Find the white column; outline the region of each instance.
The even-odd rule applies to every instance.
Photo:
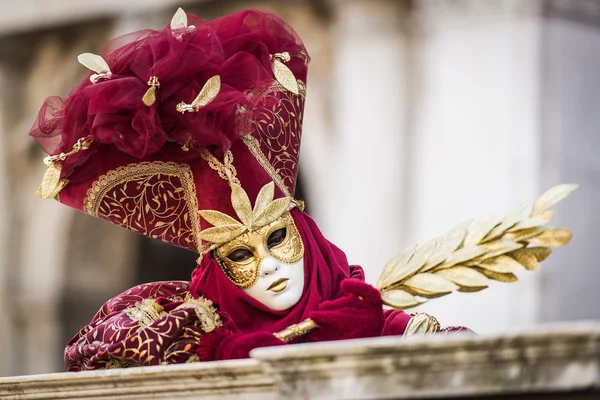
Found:
[[[411,38],[411,69],[410,82],[411,118],[410,185],[407,193],[410,197],[410,243],[420,243],[445,233],[460,222],[492,212],[500,218],[523,200],[533,200],[540,194],[541,132],[540,65],[541,28],[542,18],[536,10],[539,1],[446,1],[418,0],[414,3],[413,20],[415,29]],[[518,282],[510,284],[492,284],[491,288],[476,294],[455,294],[431,302],[420,308],[437,316],[444,325],[465,325],[481,333],[526,327],[535,323],[539,318],[540,275],[535,273],[521,273]]]
[[[334,45],[335,63],[333,75],[334,89],[331,95],[335,129],[334,143],[328,150],[332,168],[332,183],[326,198],[326,217],[322,225],[329,238],[345,251],[351,264],[360,264],[365,269],[368,281],[374,284],[384,264],[402,245],[402,228],[405,120],[405,92],[406,40],[403,30],[403,17],[402,2],[387,0],[352,0],[334,2],[337,21]]]
[[[551,17],[545,23],[543,48],[544,154],[543,162],[544,182],[551,185],[560,182],[575,182],[581,185],[579,190],[560,206],[556,220],[573,231],[573,240],[566,248],[556,250],[542,271],[543,280],[542,293],[542,321],[600,319],[600,291],[598,287],[600,280],[597,251],[600,234],[600,116],[598,109],[600,97],[600,25],[597,17],[600,13],[600,1],[578,1],[553,0],[546,2],[547,12]]]
[[[8,152],[6,144],[7,137],[6,130],[7,121],[5,120],[6,104],[0,104],[0,155],[2,155],[2,162],[0,162],[0,221],[4,221],[0,224],[0,321],[4,321],[0,325],[0,376],[6,375],[11,368],[10,364],[12,359],[10,344],[12,340],[12,332],[10,322],[12,318],[8,300],[6,297],[8,288],[8,277],[10,258],[8,251],[8,244],[11,220],[9,206],[10,206],[8,185],[9,187],[7,166],[5,161],[8,157]],[[5,88],[5,80],[7,77],[7,67],[0,65],[0,81]],[[8,99],[4,95],[3,100]]]

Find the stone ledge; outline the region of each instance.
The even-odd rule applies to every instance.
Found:
[[[229,399],[238,398],[267,400],[286,399],[406,399],[486,397],[503,398],[537,398],[552,399],[563,398],[574,399],[575,393],[582,399],[600,398],[600,324],[581,323],[539,328],[531,332],[475,337],[460,336],[450,337],[407,338],[392,337],[297,345],[254,350],[251,355],[256,359],[75,373],[67,373],[7,378],[0,378],[0,397],[10,399]]]
[[[599,357],[600,324],[580,324],[544,327],[532,332],[476,337],[437,337],[404,339],[393,337],[329,343],[305,344],[277,349],[256,349],[251,355],[263,363],[266,373],[276,376],[276,391],[282,398],[297,399],[378,399],[447,398],[525,393],[562,392],[596,389],[600,386]]]
[[[245,399],[268,400],[274,399],[273,380],[262,372],[260,364],[254,360],[229,361],[149,367],[144,367],[83,372],[61,373],[5,378],[0,378],[0,398],[20,399],[42,399],[46,400],[61,399],[164,399],[238,399],[242,393]]]

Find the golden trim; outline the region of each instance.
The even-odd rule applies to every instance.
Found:
[[[284,177],[279,174],[261,149],[261,145],[259,139],[252,135],[253,132],[260,130],[254,126],[256,122],[250,119],[248,113],[248,109],[244,107],[239,107],[238,112],[237,131],[255,158],[281,190],[287,197],[292,197],[290,193],[290,189],[286,186]],[[306,86],[304,82],[298,79],[297,81],[299,89],[298,95],[294,95],[287,91],[280,83],[275,80],[261,90],[254,92],[249,90],[246,94],[250,101],[249,110],[257,108],[260,102],[264,101],[267,96],[274,93],[281,93],[286,100],[294,104],[293,98],[299,96],[305,99],[306,95]],[[299,131],[294,133],[299,134],[301,130],[301,125],[299,125]],[[293,109],[295,113],[299,114],[298,110]]]
[[[438,320],[433,316],[429,314],[423,312],[415,313],[409,321],[405,329],[403,336],[422,335],[426,334],[439,332],[441,330],[441,326]]]
[[[233,155],[230,150],[226,150],[224,157],[224,162],[222,163],[211,153],[207,149],[203,148],[200,152],[201,157],[205,160],[210,167],[218,173],[221,178],[227,181],[230,185],[235,184],[241,187],[241,185],[236,175],[237,173],[233,164]]]
[[[288,189],[280,175],[276,172],[274,168],[261,150],[260,145],[258,139],[251,135],[247,135],[242,138],[244,143],[245,143],[258,162],[265,170],[286,197],[292,197]]]
[[[191,170],[187,164],[178,164],[171,162],[147,162],[133,163],[110,171],[96,180],[88,191],[84,200],[83,205],[84,212],[96,217],[100,217],[99,212],[108,193],[118,185],[123,184],[132,180],[147,177],[164,175],[178,178],[181,182],[184,194],[183,198],[186,204],[189,216],[195,248],[201,251],[201,242],[199,235],[201,231],[198,210],[198,203],[195,191],[195,187]]]

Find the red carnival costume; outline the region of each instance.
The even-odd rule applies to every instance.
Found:
[[[30,133],[50,156],[46,160],[49,167],[38,194],[126,228],[201,254],[191,282],[162,282],[139,285],[106,302],[93,320],[68,343],[65,353],[67,368],[72,371],[100,368],[245,358],[252,348],[286,344],[273,334],[309,318],[319,327],[290,342],[331,340],[403,334],[412,316],[401,311],[383,310],[380,292],[364,282],[362,268],[349,265],[343,252],[325,238],[311,218],[302,211],[302,203],[294,198],[309,55],[294,30],[274,15],[257,11],[244,11],[209,21],[178,11],[170,26],[160,31],[145,30],[114,39],[100,55],[82,54],[79,61],[93,71],[66,99],[47,98]],[[266,276],[270,264],[274,274],[287,264],[300,268],[300,285],[291,307],[279,310],[268,302],[292,290],[293,278],[286,277],[273,281],[258,295],[251,289]]]

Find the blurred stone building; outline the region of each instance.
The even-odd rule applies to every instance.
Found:
[[[465,324],[482,333],[522,328],[544,321],[600,318],[599,270],[593,251],[600,229],[600,129],[600,0],[212,0],[48,1],[22,0],[18,2],[2,1],[0,20],[0,208],[0,375],[62,371],[62,349],[67,340],[87,323],[105,300],[142,281],[189,278],[197,255],[156,242],[34,196],[45,169],[42,153],[27,135],[41,103],[47,95],[64,95],[88,72],[75,59],[82,52],[98,52],[109,39],[140,28],[164,28],[178,6],[209,19],[243,8],[258,7],[274,11],[296,28],[312,55],[300,172],[300,195],[327,236],[347,252],[350,262],[363,265],[369,281],[374,283],[385,261],[406,246],[440,235],[461,221],[494,211],[502,215],[523,199],[534,199],[546,187],[559,182],[580,182],[581,190],[559,209],[558,222],[571,227],[576,238],[568,248],[558,250],[540,274],[523,274],[519,283],[496,286],[479,294],[455,295],[422,306],[446,324]]]

